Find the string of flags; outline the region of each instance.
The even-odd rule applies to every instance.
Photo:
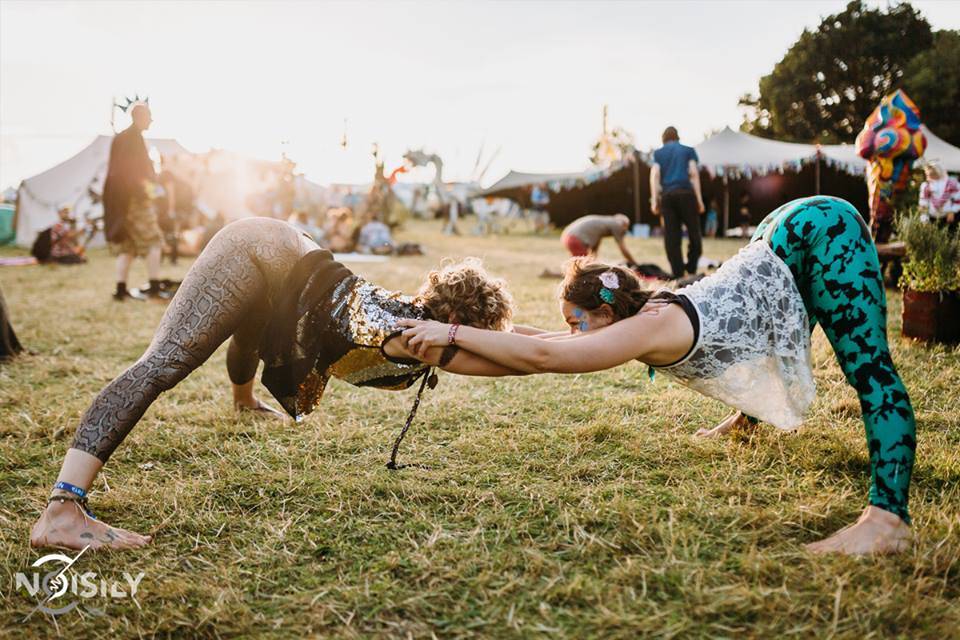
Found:
[[[818,159],[826,166],[854,176],[864,176],[864,167],[863,162],[838,160],[820,152],[805,158],[764,165],[743,165],[703,166],[711,178],[726,178],[730,180],[747,179],[766,176],[774,173],[782,175],[788,172],[799,173],[805,166],[815,163]],[[597,167],[578,176],[547,181],[536,186],[554,193],[584,187],[609,178],[626,167],[634,161],[635,156],[648,165],[653,164],[653,152],[639,152],[635,154],[630,154],[606,167]]]

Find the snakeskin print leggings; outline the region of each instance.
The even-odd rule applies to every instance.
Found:
[[[259,363],[258,348],[261,333],[269,316],[271,300],[279,291],[286,276],[300,257],[318,246],[285,222],[264,218],[249,218],[229,224],[214,237],[190,269],[167,309],[150,345],[140,359],[102,390],[82,417],[72,447],[91,454],[105,462],[159,395],[173,387],[209,358],[228,337],[232,337],[227,356],[228,373],[233,384],[243,384],[253,379]]]
[[[848,382],[858,393],[865,425],[871,471],[870,504],[891,512],[909,522],[907,503],[916,442],[914,413],[906,390],[893,364],[887,343],[885,294],[877,253],[866,224],[853,206],[841,199],[829,197],[809,197],[788,203],[769,214],[757,229],[753,239],[764,239],[791,270],[810,317],[811,329],[819,322],[830,342]]]

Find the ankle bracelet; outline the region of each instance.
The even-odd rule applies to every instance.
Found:
[[[54,491],[63,491],[67,493],[52,495],[48,498],[48,504],[58,501],[62,504],[69,501],[77,504],[89,518],[96,520],[95,516],[90,509],[88,505],[87,492],[81,488],[66,482],[57,482],[54,487]]]

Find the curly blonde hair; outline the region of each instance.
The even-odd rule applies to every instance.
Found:
[[[506,330],[511,326],[514,303],[504,279],[491,277],[478,258],[468,258],[458,263],[449,262],[441,265],[440,269],[431,271],[418,292],[417,297],[435,319],[445,323],[452,319],[461,324],[485,329]]]

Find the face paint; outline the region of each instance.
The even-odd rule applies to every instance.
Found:
[[[578,319],[582,318],[584,314],[583,310],[579,308],[574,308],[573,313],[574,317]]]
[[[579,330],[583,332],[587,331],[589,327],[587,321],[584,320],[579,323]]]

